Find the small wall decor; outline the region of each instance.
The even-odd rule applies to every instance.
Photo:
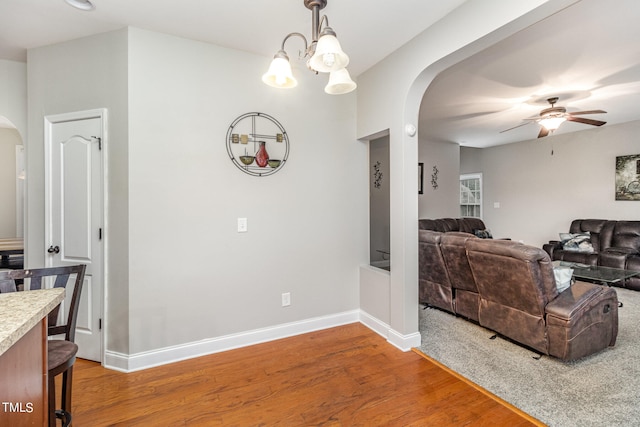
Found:
[[[439,170],[438,171],[437,166],[434,165],[432,170],[433,172],[431,178],[431,184],[434,190],[438,188],[438,184],[437,182],[438,178],[438,174]]]
[[[274,118],[264,113],[256,112],[250,112],[240,116],[232,122],[227,132],[226,139],[227,151],[234,165],[247,174],[261,177],[273,174],[282,168],[286,162],[289,154],[289,141],[287,133],[281,124]]]
[[[418,194],[423,194],[423,177],[424,173],[423,171],[424,167],[424,163],[419,162],[418,167]]]
[[[640,201],[640,154],[637,155],[621,156],[616,157],[615,195],[615,200],[626,201]]]
[[[381,167],[380,169],[381,164],[378,160],[373,166],[374,172],[373,177],[374,175],[374,180],[373,184],[375,188],[379,189],[381,185],[381,182],[383,177],[383,173],[381,171]]]

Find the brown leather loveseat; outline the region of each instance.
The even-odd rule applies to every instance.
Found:
[[[585,246],[578,248],[567,245],[565,241],[553,240],[543,245],[543,249],[549,254],[552,260],[558,260],[630,270],[640,271],[640,221],[622,221],[595,219],[577,219],[572,221],[568,233],[575,236],[584,235],[587,240]],[[640,290],[640,275],[628,279],[616,285],[635,290]]]
[[[556,286],[551,259],[542,249],[507,240],[480,239],[461,233],[444,233],[425,230],[419,230],[420,253],[420,302],[431,305],[468,318],[487,328],[539,352],[565,360],[574,360],[591,354],[615,344],[618,327],[618,311],[617,295],[614,289],[584,282],[577,282],[559,294]]]

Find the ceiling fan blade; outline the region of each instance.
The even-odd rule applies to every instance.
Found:
[[[538,138],[540,138],[548,136],[550,132],[543,126],[541,126],[540,131],[538,135]]]
[[[605,124],[607,122],[596,120],[577,117],[568,116],[566,121],[571,121],[590,125],[597,126],[601,126]]]
[[[528,124],[532,122],[529,121],[527,122],[525,122],[513,127],[500,131],[499,133],[503,133],[520,127]]]
[[[572,112],[568,113],[571,115],[577,115],[596,114],[603,114],[607,112],[603,110],[587,110],[589,111],[584,111]]]

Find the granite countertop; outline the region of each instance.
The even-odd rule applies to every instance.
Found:
[[[65,295],[65,288],[55,288],[51,289],[5,293],[0,294],[0,356],[4,353],[51,311],[63,300]]]

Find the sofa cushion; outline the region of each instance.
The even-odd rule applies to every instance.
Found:
[[[602,219],[577,219],[572,221],[570,226],[569,233],[575,233],[573,234],[588,232],[590,233],[590,239],[594,249],[594,252],[599,252],[603,248],[609,246],[609,234],[605,228],[606,225],[611,223],[610,221]],[[601,243],[602,239],[606,242]],[[603,236],[600,235],[604,232]]]
[[[437,229],[438,225],[437,221],[434,219],[420,219],[419,222],[419,229],[421,230],[442,231]]]
[[[419,302],[431,305],[446,310],[450,312],[454,312],[453,303],[453,293],[451,284],[441,249],[441,238],[444,233],[428,230],[419,230]]]
[[[459,226],[457,219],[453,218],[443,218],[438,220],[442,225],[443,231],[446,232],[460,231]]]
[[[640,221],[616,221],[611,240],[611,243],[610,247],[621,248],[628,248],[638,252],[640,249]]]
[[[454,294],[454,307],[455,313],[478,322],[478,317],[479,297],[477,289],[468,261],[466,254],[466,240],[477,238],[471,234],[462,232],[451,232],[442,234],[441,243],[441,249],[449,275],[449,277]]]
[[[459,231],[474,234],[474,230],[485,230],[486,228],[485,224],[480,218],[470,217],[457,218]]]
[[[466,243],[468,260],[480,295],[479,321],[481,325],[546,354],[548,350],[544,307],[558,295],[550,259],[546,253],[541,249],[511,241],[499,240],[469,239]]]

